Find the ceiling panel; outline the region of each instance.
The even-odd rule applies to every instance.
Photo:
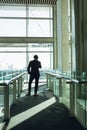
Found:
[[[44,4],[55,5],[57,0],[0,0],[0,4]]]

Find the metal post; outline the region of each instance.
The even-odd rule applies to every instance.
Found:
[[[13,104],[15,104],[16,100],[16,80],[14,80],[13,83]]]
[[[20,78],[18,78],[18,97],[20,97],[20,88],[21,82]]]
[[[10,113],[9,100],[9,85],[5,84],[4,87],[4,120],[9,120],[10,118]]]
[[[49,75],[49,89],[51,89],[51,75]]]
[[[47,86],[48,88],[48,74],[46,74],[46,78]]]
[[[54,75],[53,80],[53,87],[52,85],[53,89],[51,90],[53,90],[53,94],[56,95],[56,84],[55,83],[56,77]]]
[[[76,101],[75,96],[75,84],[74,83],[70,83],[70,111],[71,115],[75,115],[75,99]]]
[[[24,85],[24,78],[25,77],[21,76],[21,93]]]
[[[63,79],[59,78],[59,97],[62,97],[62,80]]]
[[[64,104],[65,105],[66,105],[66,101],[65,103],[66,99],[66,79],[64,77],[63,81],[62,94],[62,101]]]

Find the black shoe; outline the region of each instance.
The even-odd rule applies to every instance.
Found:
[[[29,92],[28,94],[27,92],[26,96],[30,96]]]
[[[34,94],[34,96],[38,96],[38,94]]]

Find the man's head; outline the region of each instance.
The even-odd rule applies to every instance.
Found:
[[[34,55],[34,59],[37,60],[38,58],[38,56],[36,55]]]

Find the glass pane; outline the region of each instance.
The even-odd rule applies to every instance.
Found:
[[[30,52],[29,55],[29,61],[32,60],[34,55],[37,54],[39,57],[39,59],[42,63],[42,68],[48,69],[53,68],[53,44],[52,43],[48,43],[44,44],[46,43],[42,44],[38,44],[34,43],[32,44],[28,44],[28,51]]]
[[[42,69],[48,69],[53,68],[52,62],[53,60],[53,55],[51,54],[54,54],[49,52],[49,53],[44,52],[46,53],[42,52],[43,53],[39,52],[34,53],[36,52],[33,52],[29,53],[29,61],[32,60],[33,60],[33,56],[36,55],[38,55],[39,58],[37,59],[41,61],[42,65]]]
[[[0,17],[26,17],[26,7],[22,6],[0,6]]]
[[[79,120],[81,123],[82,124],[84,125],[82,126],[86,126],[86,110],[87,112],[86,107],[86,101],[87,103],[86,97],[87,99],[86,95],[87,89],[86,91],[87,85],[81,84],[83,85],[79,85],[79,83],[76,87],[76,116]]]
[[[37,7],[29,7],[29,17],[39,17],[42,18],[40,17],[47,18],[52,18],[52,8],[50,7],[41,7],[35,6]]]
[[[17,53],[13,52],[15,53],[0,53],[0,69],[3,70],[11,70],[18,69],[22,69],[26,68],[26,53]]]
[[[49,51],[53,51],[53,45],[50,43],[51,44],[47,43],[41,44],[35,43],[33,44],[28,44],[29,51],[34,51],[38,52],[38,51],[42,52],[43,51],[48,52]]]
[[[0,85],[0,124],[4,119],[4,86]],[[0,71],[0,79],[1,79],[2,73],[2,71]],[[1,81],[1,80],[0,80],[0,81]]]
[[[29,61],[33,60],[34,55],[38,55],[39,59],[37,60],[41,61],[42,68],[40,70],[40,83],[44,81],[46,82],[46,75],[45,74],[46,70],[51,69],[53,69],[53,44],[52,43],[40,44],[32,43],[34,44],[29,44],[28,47],[29,55],[28,53]]]
[[[55,79],[54,83],[55,81],[54,85],[53,89],[54,87],[54,96],[55,94],[58,98],[59,96],[59,83],[58,78],[57,80],[55,76],[54,80]]]
[[[33,56],[36,55],[38,55],[39,59],[38,57],[38,60],[41,61],[42,68],[40,70],[40,84],[42,82],[46,82],[46,75],[45,74],[46,70],[51,69],[49,68],[53,68],[53,53],[48,52],[50,53],[48,53],[44,52],[46,53],[42,52],[42,53],[37,52],[37,53],[32,52],[30,53],[29,54],[29,61],[32,60],[33,60]]]
[[[31,37],[52,37],[53,33],[52,35],[52,20],[42,20],[32,19],[34,20],[29,20],[28,29],[28,33],[29,31],[28,35]]]
[[[0,36],[26,36],[26,20],[20,20],[16,19],[18,20],[14,19],[4,19],[6,20],[2,19],[0,21]]]
[[[16,51],[14,52],[20,51],[21,52],[25,52],[26,50],[26,48],[24,47],[1,47],[0,50],[0,52],[7,52],[5,53],[9,52],[7,53],[11,52]],[[18,44],[21,45],[21,44],[22,43]],[[6,43],[5,42],[5,44],[6,44]],[[8,43],[7,42],[7,44],[8,44]],[[16,42],[16,44],[17,44],[17,43]]]
[[[63,94],[62,99],[63,97],[63,102],[65,105],[66,106],[70,109],[70,85],[68,84],[66,84],[66,79],[63,79],[62,82],[62,90]]]

